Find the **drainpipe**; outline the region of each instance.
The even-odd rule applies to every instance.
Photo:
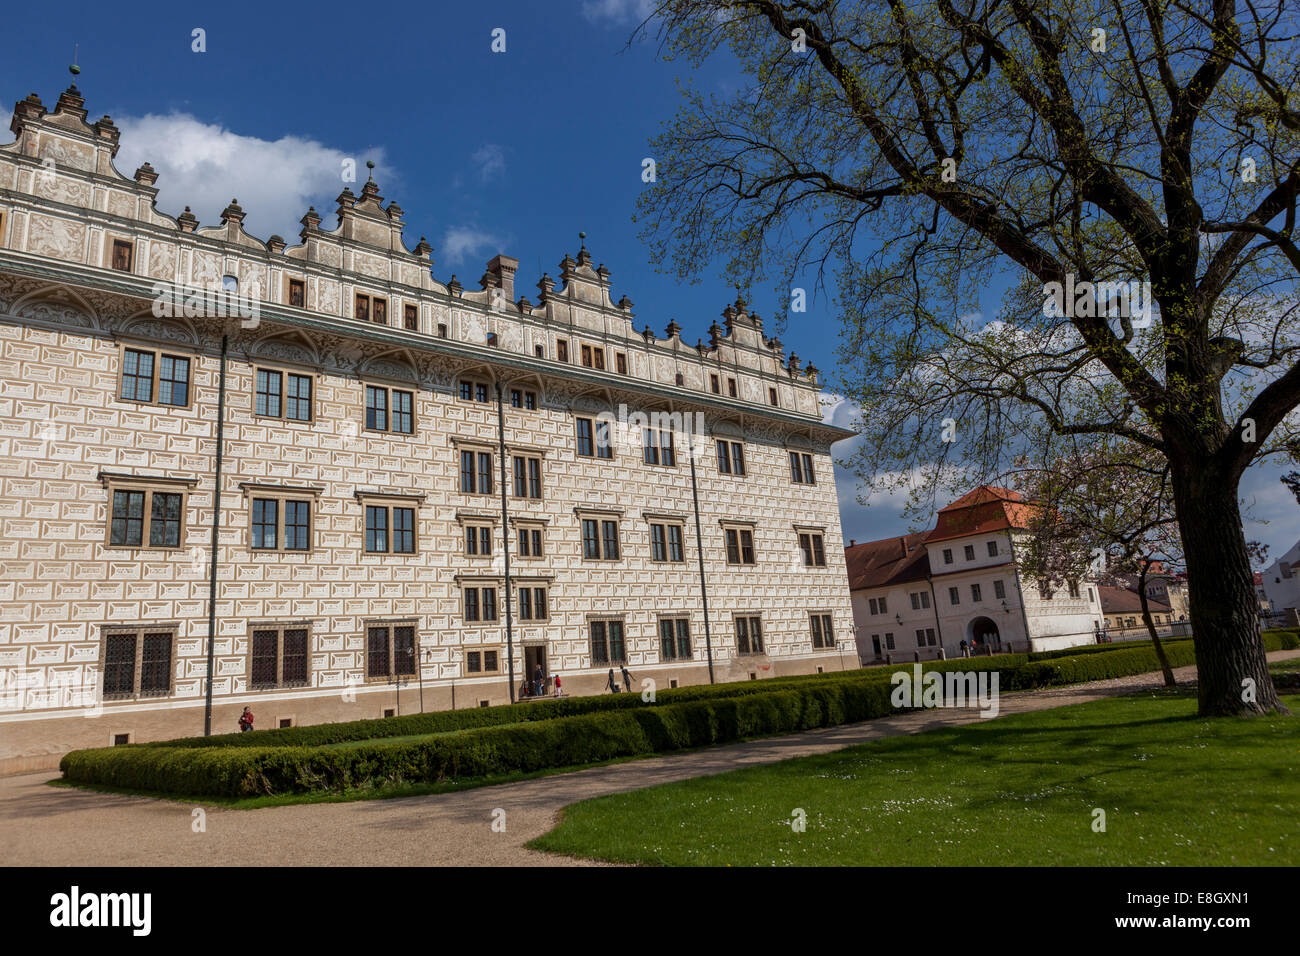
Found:
[[[501,459],[501,500],[503,529],[504,593],[503,600],[505,605],[509,691],[511,704],[516,703],[515,678],[513,663],[512,597],[510,589],[509,527],[508,520],[507,487],[507,469],[506,448],[504,440],[504,425],[503,394],[501,385],[498,380],[495,385],[498,409],[499,454]]]
[[[944,644],[938,611],[937,595],[935,591],[932,578],[927,578],[930,588],[932,600],[932,608],[934,615],[936,626],[936,633],[939,647],[942,649]]]
[[[710,685],[715,682],[708,608],[707,587],[703,556],[701,523],[695,460],[697,444],[694,435],[692,437],[689,454],[692,492],[697,542],[697,550],[706,642],[706,650]]]
[[[211,540],[211,554],[209,584],[209,603],[205,703],[204,736],[211,736],[213,704],[215,621],[215,609],[217,590],[219,533],[221,512],[222,471],[224,436],[224,403],[226,384],[228,345],[228,336],[223,334],[220,357],[215,464],[215,478]]]

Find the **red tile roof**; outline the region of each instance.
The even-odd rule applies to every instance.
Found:
[[[1104,614],[1141,614],[1141,596],[1136,592],[1125,588],[1110,586],[1099,586],[1099,595]],[[1171,606],[1148,596],[1148,608],[1151,613],[1167,614],[1171,612]]]
[[[1026,501],[1017,492],[990,486],[980,486],[939,511],[936,517],[936,526],[925,538],[927,544],[971,535],[1026,528],[1036,506]]]
[[[921,545],[925,537],[924,532],[859,544],[845,549],[850,589],[875,588],[899,583],[925,580],[929,573],[929,558]]]

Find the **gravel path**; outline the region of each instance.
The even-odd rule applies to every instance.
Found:
[[[44,786],[57,775],[46,771],[0,778],[0,858],[8,865],[94,866],[101,865],[510,865],[590,865],[585,861],[530,851],[523,844],[554,827],[562,807],[587,798],[839,749],[869,740],[973,722],[979,712],[932,710],[804,733],[627,762],[509,784],[429,796],[287,806],[247,811]],[[1159,673],[1001,696],[1001,714],[1037,711],[1161,686]],[[1175,671],[1180,683],[1195,679],[1195,667],[1182,667]],[[201,808],[206,815],[204,832],[194,832],[194,812]],[[494,811],[504,811],[505,832],[493,830]],[[1269,654],[1271,661],[1300,656],[1300,650]]]

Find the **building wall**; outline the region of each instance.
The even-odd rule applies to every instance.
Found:
[[[69,748],[201,733],[206,668],[220,340],[230,335],[217,562],[214,730],[229,731],[243,706],[251,706],[260,726],[380,717],[387,712],[508,700],[508,676],[475,677],[465,669],[468,651],[505,645],[504,609],[490,627],[465,621],[462,585],[499,586],[503,573],[496,404],[460,399],[460,379],[535,391],[537,410],[504,408],[507,453],[542,457],[542,499],[509,499],[510,518],[544,525],[545,556],[512,559],[512,582],[549,588],[550,619],[543,623],[515,622],[515,683],[523,681],[523,645],[546,647],[550,675],[561,675],[567,693],[601,693],[609,665],[593,662],[588,627],[593,615],[624,620],[629,671],[662,687],[707,681],[706,639],[687,447],[679,441],[676,467],[644,464],[638,440],[606,460],[576,455],[575,418],[618,409],[700,413],[704,451],[696,466],[714,672],[723,681],[854,667],[842,539],[829,445],[839,434],[820,425],[814,378],[782,368],[756,317],[729,307],[727,335],[705,352],[631,331],[630,304],[611,305],[606,272],[592,268],[586,252],[562,265],[566,280],[539,314],[493,312],[490,286],[472,297],[428,279],[428,263],[400,248],[366,251],[355,237],[376,224],[341,204],[348,236],[327,236],[309,224],[300,256],[318,278],[306,310],[267,310],[253,329],[218,318],[156,316],[140,278],[224,273],[253,278],[277,302],[290,257],[242,233],[242,213],[215,230],[188,230],[153,210],[149,185],[120,181],[110,162],[116,138],[98,126],[88,134],[74,103],[45,118],[20,109],[21,147],[0,152],[0,770],[46,763]],[[188,486],[180,548],[132,550],[108,546],[109,493],[103,473],[181,480]],[[174,631],[169,694],[105,701],[102,666],[106,630],[137,625]],[[313,495],[313,539],[310,553],[261,553],[250,548],[251,484]],[[122,346],[158,347],[191,358],[189,406],[138,405],[119,398]],[[250,634],[255,627],[300,622],[310,627],[308,685],[270,690],[250,688]],[[364,507],[357,494],[419,495],[416,555],[375,555],[364,552]],[[365,630],[368,622],[401,620],[417,626],[419,674],[404,687],[365,677]],[[257,366],[303,372],[314,381],[314,420],[303,424],[254,416],[254,370]],[[416,393],[414,435],[365,430],[365,384],[393,385]],[[421,327],[413,332],[353,322],[346,304],[361,287],[387,292],[394,321],[407,298],[418,301]],[[578,508],[620,521],[618,561],[583,560]],[[460,493],[458,451],[467,441],[493,454],[494,495]],[[685,560],[678,565],[650,562],[649,517],[683,523]],[[663,615],[689,618],[693,654],[688,662],[661,659],[657,626]],[[752,528],[757,559],[752,567],[727,565],[723,522]],[[725,351],[743,379],[736,398],[713,395],[702,370]],[[123,276],[100,262],[113,234],[135,237],[137,275]],[[464,555],[463,522],[476,518],[493,527],[494,555],[486,560]],[[765,653],[737,654],[735,615],[762,618]],[[716,438],[744,443],[747,475],[722,474],[713,450]],[[605,371],[576,367],[582,335],[611,344]],[[811,613],[830,615],[840,647],[812,647]],[[826,565],[806,567],[798,531],[822,533]],[[814,457],[816,484],[792,482],[789,451]],[[553,359],[559,336],[574,343],[571,366]],[[628,349],[628,374],[613,373],[614,347]],[[778,407],[767,406],[767,382],[781,388]],[[434,331],[440,317],[452,320],[446,340]],[[42,155],[60,157],[46,180]]]

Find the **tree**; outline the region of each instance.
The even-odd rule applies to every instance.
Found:
[[[865,477],[920,474],[932,489],[973,476],[1005,476],[1026,453],[1039,458],[1059,436],[1111,436],[1151,450],[1165,459],[1189,578],[1202,716],[1284,712],[1268,672],[1237,496],[1247,466],[1294,440],[1300,383],[1296,297],[1300,250],[1293,237],[1300,184],[1300,115],[1291,93],[1300,81],[1300,56],[1284,0],[1245,4],[1181,0],[860,0],[665,0],[647,24],[668,54],[694,62],[727,47],[746,79],[730,99],[688,90],[685,106],[654,142],[659,180],[642,195],[640,216],[653,257],[684,277],[715,261],[742,283],[772,278],[783,289],[810,272],[824,290],[829,267],[844,324],[839,385],[861,407],[864,441],[851,463]],[[986,322],[980,300],[998,290],[999,310]]]

